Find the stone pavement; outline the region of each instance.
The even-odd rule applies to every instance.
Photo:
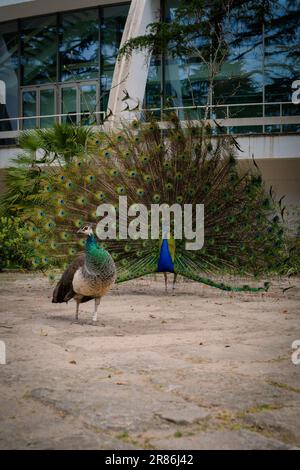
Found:
[[[83,304],[79,325],[73,323],[75,306],[72,301],[67,305],[51,304],[51,287],[45,277],[28,274],[1,273],[0,340],[6,341],[7,365],[0,365],[0,449],[141,449],[284,449],[300,447],[300,367],[291,362],[291,343],[300,337],[300,280],[291,281],[297,287],[284,293],[274,286],[267,294],[231,294],[191,282],[181,281],[175,296],[165,295],[163,279],[142,279],[117,286],[101,303],[98,325],[91,324],[92,303]]]

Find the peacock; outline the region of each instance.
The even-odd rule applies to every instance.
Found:
[[[79,305],[90,300],[95,299],[95,307],[93,317],[93,322],[97,322],[97,316],[99,304],[101,299],[113,285],[116,273],[115,264],[109,253],[98,244],[92,228],[89,224],[78,230],[78,233],[82,233],[86,235],[85,252],[78,255],[65,270],[61,278],[54,289],[52,303],[58,303],[67,302],[73,298],[76,302],[76,309],[75,320],[78,321],[79,315]]]
[[[267,191],[255,160],[253,165],[243,169],[237,165],[236,151],[237,143],[231,135],[220,133],[218,127],[214,129],[207,123],[192,121],[181,122],[175,114],[169,113],[160,124],[152,117],[146,120],[136,119],[129,123],[120,123],[118,130],[96,131],[90,135],[89,145],[84,151],[65,162],[54,162],[45,170],[37,207],[28,216],[28,235],[34,240],[37,254],[33,262],[36,266],[45,265],[66,266],[82,249],[84,245],[75,232],[89,223],[95,227],[100,220],[97,211],[98,205],[109,204],[117,215],[114,231],[115,235],[99,242],[102,248],[110,253],[117,269],[116,282],[122,282],[158,272],[164,273],[167,289],[167,273],[174,273],[173,288],[178,275],[227,291],[243,291],[258,292],[268,290],[268,282],[257,286],[223,283],[224,275],[252,274],[255,279],[275,268],[284,245],[284,233],[272,191]],[[123,215],[119,212],[119,199],[126,195],[129,207],[141,203],[149,210],[155,204],[204,205],[204,246],[198,250],[186,250],[187,239],[174,237],[174,220],[170,224],[170,230],[165,232],[161,226],[159,239],[151,239],[151,235],[125,239],[118,234]],[[193,214],[192,224],[197,223]]]

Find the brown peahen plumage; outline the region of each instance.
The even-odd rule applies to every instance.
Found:
[[[115,264],[108,252],[99,246],[92,230],[91,226],[88,225],[77,231],[85,234],[87,238],[85,245],[85,252],[77,256],[65,270],[60,280],[54,289],[52,303],[58,303],[67,302],[73,298],[76,302],[76,314],[75,319],[78,320],[79,310],[80,303],[95,299],[95,308],[93,316],[93,321],[97,321],[97,313],[101,298],[104,296],[114,283],[116,273]]]

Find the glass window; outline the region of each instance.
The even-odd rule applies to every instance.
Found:
[[[94,125],[96,122],[96,115],[92,113],[94,113],[97,109],[96,86],[92,84],[88,84],[80,87],[80,106],[82,115],[81,116],[81,123],[84,125]]]
[[[147,81],[145,93],[144,104],[144,108],[161,108],[161,65],[160,58],[153,56],[150,62]],[[160,114],[158,111],[157,115],[160,116]]]
[[[101,30],[101,68],[100,66],[101,74],[101,94],[105,93],[102,98],[102,104],[101,108],[105,110],[107,106],[108,98],[109,93],[106,93],[111,87],[116,58],[121,40],[129,9],[129,5],[120,5],[118,6],[106,7],[102,9]]]
[[[18,117],[18,39],[18,33],[17,22],[0,24],[0,80],[3,82],[2,87],[5,98],[6,104],[0,104],[0,119]],[[0,122],[0,130],[14,130],[18,127],[16,121],[10,121],[8,120],[4,122]]]
[[[41,116],[50,116],[55,114],[55,93],[53,88],[49,88],[51,89],[41,89],[40,92],[40,116],[41,114],[40,123],[40,127],[42,128],[51,127],[56,119],[53,117],[44,117],[44,118]]]
[[[195,117],[192,108],[195,106],[199,106],[207,104],[208,94],[208,89],[207,68],[196,56],[184,59],[180,58],[175,58],[167,59],[165,63],[165,102],[167,107],[183,107],[187,108],[184,114],[181,113],[180,117]]]
[[[222,66],[220,72],[216,78],[214,86],[214,104],[235,103],[263,103],[263,64],[262,43],[256,47],[257,39],[256,38],[239,48],[232,47],[230,54],[226,61]],[[256,109],[252,106],[250,106],[248,111]]]
[[[61,89],[61,93],[62,113],[66,116],[62,116],[62,122],[73,123],[77,123],[78,119],[75,113],[77,113],[77,87],[67,86],[69,87],[64,87]]]
[[[189,57],[167,57],[165,61],[165,84],[164,89],[166,106],[186,107],[186,110],[179,113],[179,118],[202,118],[201,110],[194,111],[193,107],[204,105],[208,102],[208,72],[207,65],[202,61],[197,52],[197,48],[200,51],[203,46],[207,44],[207,39],[203,37],[199,37],[189,41],[189,46],[195,48],[195,52],[190,54]],[[166,3],[165,17],[167,22],[171,22],[175,19],[176,11],[178,4],[178,0],[168,0]]]
[[[272,3],[272,10],[270,18],[265,27],[265,67],[266,77],[265,96],[267,102],[278,102],[291,101],[292,88],[291,87],[293,81],[300,78],[300,0],[278,0]],[[298,115],[300,112],[300,106],[293,106],[298,109]]]
[[[23,115],[26,119],[23,120],[23,129],[28,129],[35,128],[37,124],[36,119],[37,118],[30,118],[36,116],[37,116],[37,106],[36,101],[37,95],[36,91],[32,90],[28,91],[24,91],[22,95],[22,99]]]
[[[98,59],[99,31],[98,26],[99,22],[98,15],[98,8],[69,13],[61,14],[60,35],[60,55],[61,81],[88,79],[96,78],[98,75]]]
[[[22,33],[22,85],[31,85],[43,83],[56,82],[56,70],[57,40],[56,15],[44,16],[46,17],[33,18],[28,20],[22,21],[21,25]]]
[[[223,26],[227,32],[227,43],[229,47],[228,54],[217,75],[214,87],[214,95],[213,100],[214,104],[257,103],[263,103],[263,32],[262,21],[257,21],[258,12],[253,7],[252,1],[236,7],[229,18],[225,20]],[[229,117],[258,117],[262,116],[262,106],[246,106],[236,107],[230,108]]]

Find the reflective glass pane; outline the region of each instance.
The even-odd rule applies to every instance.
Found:
[[[24,91],[23,94],[23,99],[22,103],[23,111],[23,115],[26,119],[23,120],[23,129],[28,129],[35,128],[36,126],[36,119],[32,119],[29,117],[37,115],[36,104],[36,91]]]
[[[262,22],[257,19],[258,12],[254,7],[252,2],[245,2],[240,6],[235,6],[231,15],[223,22],[223,28],[229,32],[225,34],[228,47],[228,52],[219,72],[215,78],[213,98],[214,104],[221,104],[226,103],[230,104],[241,103],[263,103],[263,31]],[[234,117],[257,117],[262,116],[261,108],[253,106],[234,108]]]
[[[161,104],[161,63],[159,57],[152,57],[149,68],[143,107],[148,109],[153,108],[160,108]],[[154,115],[160,116],[160,111]]]
[[[98,47],[99,41],[98,26],[99,22],[98,17],[98,9],[86,10],[63,14],[61,15],[60,36],[60,45],[61,81],[96,78],[98,75]]]
[[[198,37],[189,41],[189,47],[195,50],[185,57],[167,57],[165,64],[165,102],[166,106],[183,107],[187,109],[179,111],[180,118],[200,118],[201,109],[195,110],[195,106],[201,106],[207,104],[208,98],[208,71],[207,66],[199,56],[197,50],[202,50],[207,44],[207,37],[200,35]],[[166,3],[165,17],[167,21],[172,22],[175,18],[176,14],[176,10],[179,4],[178,0],[168,0]],[[183,24],[191,20],[182,19]]]
[[[184,107],[188,108],[187,110],[196,105],[204,105],[207,103],[208,95],[208,89],[207,68],[205,64],[201,63],[200,59],[193,57],[184,59],[180,58],[173,58],[166,60],[165,67],[165,93],[166,105],[178,107]]]
[[[0,84],[5,104],[0,104],[0,119],[13,118],[18,116],[18,35],[17,22],[0,24],[0,80],[4,83]],[[9,119],[0,123],[0,130],[14,130],[18,127],[16,121],[10,121]]]
[[[280,102],[291,101],[292,87],[292,82],[300,77],[300,0],[277,0],[272,3],[272,13],[265,27],[265,60],[266,82],[265,95],[266,93],[266,101],[271,102]],[[295,106],[295,107],[300,115],[300,106]]]
[[[57,42],[56,15],[50,15],[44,17],[34,18],[22,21],[21,25],[22,31],[22,52],[21,56],[22,64],[22,81],[23,85],[29,85],[52,82],[56,82],[56,68]]]
[[[126,21],[129,8],[129,5],[120,5],[118,6],[106,7],[102,9],[101,32],[101,81],[102,93],[110,89],[117,55],[123,32]],[[106,110],[108,99],[108,92],[103,96],[101,109]]]
[[[72,123],[76,123],[77,121],[77,116],[73,113],[77,113],[77,89],[74,87],[63,87],[61,90],[62,110],[62,114],[66,115],[62,117],[62,122]]]
[[[53,125],[54,121],[54,117],[47,117],[43,118],[42,116],[47,116],[56,114],[55,113],[55,98],[54,89],[43,89],[45,90],[40,90],[40,113],[41,117],[40,122],[40,127],[43,128],[50,127]]]
[[[96,123],[96,116],[94,113],[96,110],[97,105],[96,98],[96,85],[85,85],[80,87],[80,98],[81,114],[81,123],[84,125],[92,125]]]

